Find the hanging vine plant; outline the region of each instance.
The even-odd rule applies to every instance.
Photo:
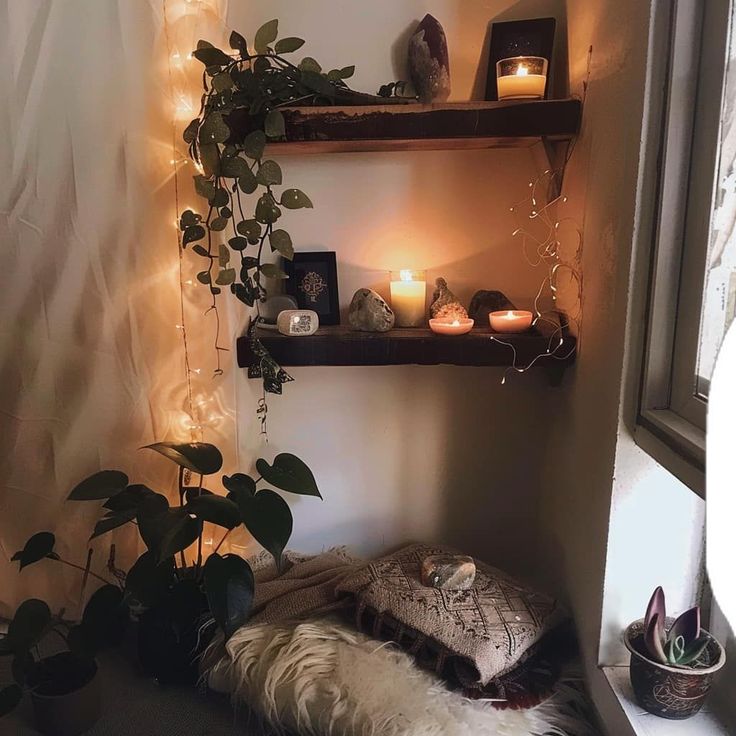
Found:
[[[229,40],[232,54],[201,40],[192,55],[204,65],[202,98],[199,115],[187,125],[183,135],[191,157],[203,172],[194,177],[195,191],[208,202],[205,215],[187,209],[180,216],[183,249],[189,247],[204,260],[196,279],[209,288],[216,324],[217,372],[221,373],[219,354],[219,318],[216,301],[225,287],[248,307],[256,307],[266,296],[263,278],[284,279],[287,275],[275,264],[263,261],[265,247],[291,260],[294,252],[292,237],[279,223],[285,210],[313,208],[311,200],[300,188],[285,188],[280,164],[264,157],[266,142],[285,138],[285,120],[280,108],[291,105],[348,105],[411,101],[395,97],[385,84],[378,96],[353,91],[344,82],[354,74],[354,65],[325,72],[316,60],[306,56],[297,65],[285,57],[303,47],[304,39],[290,37],[278,39],[278,20],[271,20],[258,30],[250,47],[242,35],[234,31]],[[264,392],[280,394],[284,383],[294,379],[276,363],[255,335],[254,319],[249,332],[254,354],[260,359],[249,368],[248,377],[262,379]],[[266,408],[262,400],[260,413]]]

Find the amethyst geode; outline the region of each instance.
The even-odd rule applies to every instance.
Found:
[[[408,54],[409,70],[411,79],[420,101],[426,103],[446,101],[450,93],[449,57],[446,36],[441,24],[432,15],[426,14],[409,41]]]

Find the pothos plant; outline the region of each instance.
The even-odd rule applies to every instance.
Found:
[[[202,642],[201,632],[215,623],[227,638],[249,618],[254,592],[254,577],[248,562],[236,554],[219,554],[220,547],[231,531],[242,525],[272,555],[279,570],[283,566],[282,554],[292,533],[293,519],[289,506],[275,490],[258,486],[265,483],[293,494],[322,497],[309,467],[293,454],[278,454],[272,464],[261,458],[256,462],[257,478],[240,473],[221,477],[226,496],[204,488],[204,477],[216,474],[222,467],[222,455],[216,446],[206,443],[157,443],[147,446],[178,465],[178,505],[171,505],[165,495],[142,484],[131,483],[126,473],[118,470],[102,470],[83,480],[68,495],[69,502],[102,502],[102,514],[90,537],[90,541],[127,524],[134,527],[147,548],[127,572],[116,567],[113,545],[107,567],[109,579],[90,571],[91,550],[85,568],[63,558],[57,550],[55,535],[47,531],[35,533],[11,559],[19,562],[20,570],[41,561],[71,566],[103,582],[106,599],[155,619],[157,628],[139,654],[156,668],[164,666],[172,673],[192,665],[192,651]],[[204,523],[208,522],[225,531],[205,561],[203,551]],[[158,657],[161,640],[168,637],[180,645],[180,661],[174,663],[171,652]],[[184,551],[196,544],[195,560],[188,562]],[[195,474],[198,483],[185,485],[185,476]],[[71,629],[78,642],[84,629]],[[156,656],[150,656],[146,648],[156,648]]]
[[[199,115],[186,126],[183,136],[192,159],[202,171],[194,177],[195,191],[208,202],[203,214],[188,209],[179,216],[183,247],[192,246],[192,250],[203,259],[203,267],[196,278],[208,287],[212,298],[210,309],[217,311],[217,298],[225,287],[250,308],[266,298],[264,278],[285,279],[286,275],[278,265],[262,260],[266,247],[286,259],[293,259],[293,240],[280,221],[285,211],[314,207],[308,195],[298,188],[284,188],[282,168],[273,160],[265,157],[266,142],[284,138],[285,120],[280,108],[290,105],[400,103],[410,99],[394,96],[401,86],[384,84],[378,96],[352,91],[344,81],[354,74],[354,65],[326,71],[309,55],[296,64],[287,57],[301,48],[305,40],[294,37],[278,38],[278,20],[271,20],[257,30],[251,46],[239,32],[231,32],[229,53],[200,40],[192,55],[204,65],[202,98]],[[293,380],[273,359],[254,334],[254,320],[249,334],[256,359],[248,369],[249,378],[262,378],[264,392],[280,394],[284,383]],[[217,369],[220,373],[218,337],[216,333]]]

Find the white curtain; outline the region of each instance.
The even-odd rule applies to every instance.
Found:
[[[71,487],[87,474],[106,467],[124,468],[133,481],[170,489],[175,474],[165,460],[138,447],[156,440],[187,440],[193,436],[180,328],[179,275],[173,180],[174,165],[180,170],[180,196],[192,204],[190,173],[172,146],[172,117],[179,98],[191,89],[170,68],[171,55],[185,58],[198,30],[207,38],[207,23],[217,23],[216,7],[194,15],[180,0],[133,0],[0,0],[0,466],[0,615],[8,615],[25,596],[45,597],[55,605],[75,605],[79,590],[76,572],[46,560],[19,573],[10,557],[35,530],[56,532],[61,555],[83,565],[87,540],[99,506],[64,501]],[[197,295],[185,294],[185,319],[189,340],[193,397],[208,420],[205,438],[229,452],[234,420],[223,407],[231,406],[227,377],[211,381],[213,357],[211,331]],[[133,528],[117,530],[112,540],[129,555],[136,551]],[[94,569],[104,569],[111,539],[97,540]],[[172,15],[164,29],[164,10]]]

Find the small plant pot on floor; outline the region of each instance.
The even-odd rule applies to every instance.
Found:
[[[630,679],[637,703],[648,712],[661,717],[671,719],[686,719],[699,712],[709,692],[714,676],[725,663],[725,652],[719,643],[703,629],[700,634],[709,636],[710,640],[697,666],[690,668],[675,667],[655,662],[648,657],[644,641],[645,624],[643,619],[631,624],[626,630],[624,638],[625,644],[630,653]]]
[[[36,725],[40,732],[49,736],[76,736],[90,729],[100,717],[101,704],[99,679],[97,675],[97,666],[94,660],[82,659],[69,652],[63,652],[58,654],[42,659],[33,666],[28,678]]]

